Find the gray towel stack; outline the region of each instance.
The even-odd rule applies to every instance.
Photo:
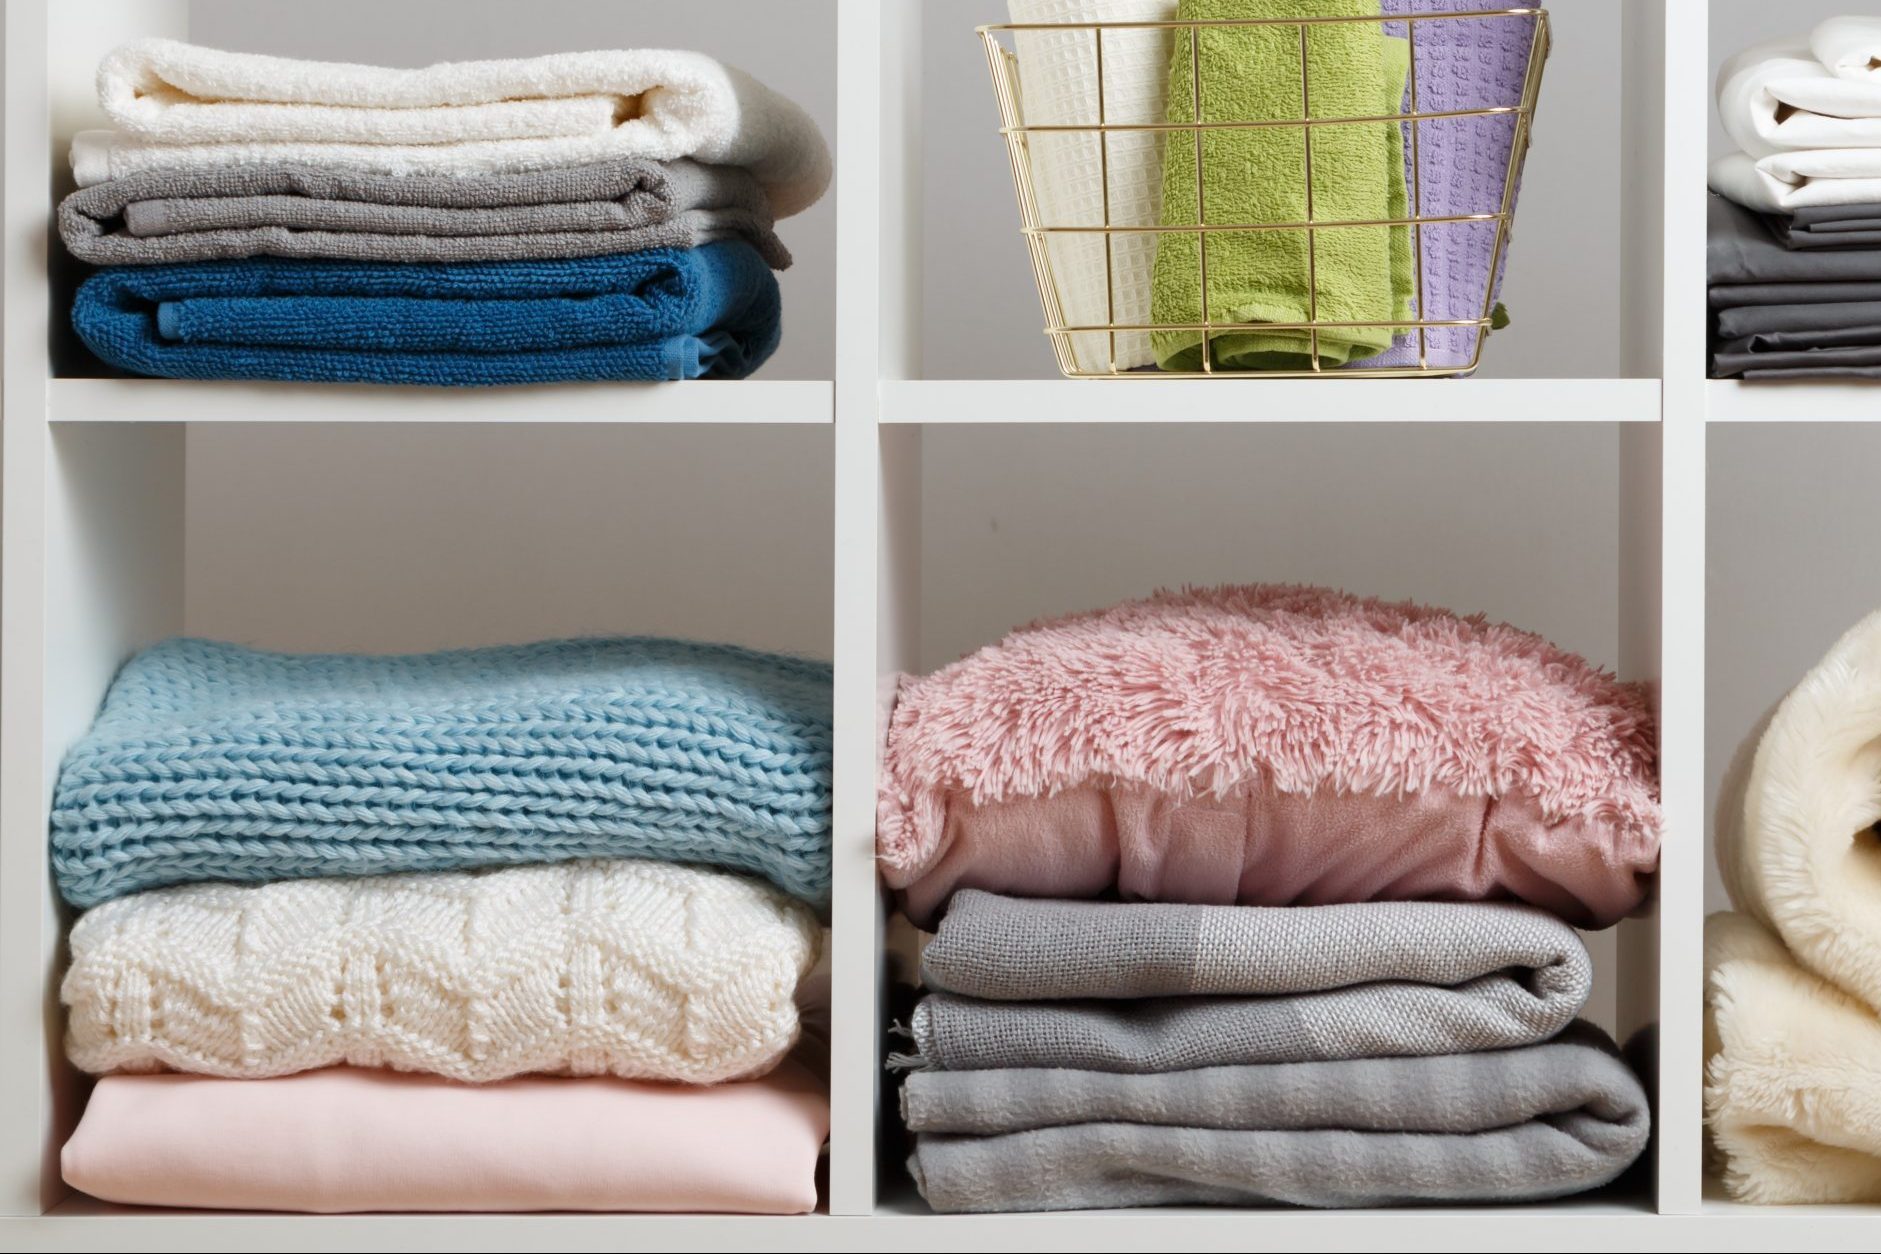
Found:
[[[914,1012],[901,1112],[916,1140],[909,1170],[930,1206],[950,1212],[1276,1202],[1320,1206],[1545,1199],[1596,1187],[1617,1177],[1644,1150],[1649,1126],[1645,1094],[1607,1037],[1575,1018],[1591,991],[1591,965],[1576,932],[1526,905],[1408,902],[1286,908],[1018,900],[969,889],[956,894],[921,964],[928,995]]]

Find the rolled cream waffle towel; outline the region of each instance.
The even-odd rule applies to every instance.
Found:
[[[1175,0],[1008,0],[1013,23],[1066,24],[1062,31],[1015,31],[1022,119],[1028,125],[1144,124],[1164,121],[1172,30],[1151,27],[1110,29],[1103,32],[1102,98],[1100,102],[1096,29],[1074,23],[1164,22],[1175,16]],[[1033,134],[1027,137],[1033,187],[1042,226],[1156,226],[1160,221],[1164,134],[1156,131],[1112,131],[1105,142],[1096,131]],[[1068,325],[1148,324],[1156,234],[1052,234],[1045,239],[1056,293]],[[1101,372],[1112,369],[1111,336],[1081,333],[1070,338],[1079,370]],[[1114,368],[1121,371],[1155,364],[1147,331],[1115,334]]]
[[[1881,1201],[1881,1056],[1881,845],[1874,826],[1881,820],[1881,613],[1877,611],[1845,634],[1740,748],[1723,782],[1716,825],[1716,858],[1737,912],[1711,916],[1706,929],[1706,1116],[1728,1190],[1757,1203]]]
[[[810,908],[759,882],[727,873],[662,863],[614,859],[474,872],[290,881],[259,885],[201,884],[134,894],[89,910],[74,923],[61,998],[67,1010],[67,1053],[74,1065],[91,1073],[173,1070],[256,1080],[339,1065],[394,1068],[478,1083],[541,1072],[708,1084],[764,1074],[781,1060],[799,1036],[798,987],[816,963],[825,936]]]
[[[903,678],[888,728],[878,798],[878,861],[913,922],[930,927],[956,889],[974,887],[1026,897],[1143,899],[1208,904],[1286,905],[1421,899],[1523,899],[1577,923],[1607,926],[1640,905],[1657,864],[1660,826],[1654,722],[1648,693],[1531,634],[1422,606],[1362,599],[1324,588],[1260,585],[1184,590],[1027,626],[928,677]]]
[[[290,162],[384,174],[476,174],[533,171],[623,157],[682,159],[747,167],[768,191],[778,217],[799,212],[820,197],[831,177],[828,146],[807,112],[743,72],[695,52],[650,49],[574,52],[522,59],[446,63],[411,69],[319,62],[209,49],[162,38],[124,44],[100,62],[98,98],[117,131],[84,131],[73,140],[72,165],[80,187],[146,170]]]

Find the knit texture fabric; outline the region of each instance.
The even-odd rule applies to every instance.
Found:
[[[124,897],[84,914],[70,931],[71,965],[62,984],[70,1061],[87,1072],[178,1070],[235,1078],[262,1078],[339,1065],[421,1071],[476,1083],[541,1072],[708,1084],[762,1074],[779,1062],[798,1035],[797,986],[818,958],[823,936],[811,909],[758,882],[720,872],[642,861],[606,860],[478,872],[236,885],[191,885]]]
[[[632,159],[528,174],[468,176],[384,176],[288,165],[150,171],[75,191],[59,204],[60,237],[74,256],[97,265],[151,264],[271,256],[407,263],[457,262],[572,258],[665,248],[692,248],[724,238],[746,238],[779,270],[791,260],[772,230],[770,203],[750,172],[734,167]]]
[[[275,654],[191,638],[168,641],[138,654],[119,672],[95,724],[67,755],[55,790],[51,822],[52,864],[61,893],[80,908],[156,886],[203,880],[249,881],[445,870],[609,855],[701,863],[759,874],[806,902],[825,902],[830,884],[830,670],[828,665],[720,646],[644,638],[615,638],[391,656]]]
[[[1617,1178],[1646,1148],[1650,1123],[1645,1092],[1602,1033],[1583,1023],[1553,1042],[1521,1049],[1434,1057],[1197,1070],[1157,1076],[1121,1076],[1072,1071],[1019,1070],[911,1075],[903,1100],[912,1126],[946,1131],[919,1135],[910,1167],[924,1198],[942,1212],[1051,1210],[1169,1204],[1283,1203],[1325,1207],[1449,1201],[1509,1202],[1559,1196],[1597,1187]]]
[[[1575,931],[1537,909],[1501,903],[1379,903],[1361,906],[1264,910],[1118,905],[1042,906],[1036,926],[1023,921],[1034,905],[963,892],[942,927],[944,933],[962,911],[965,924],[922,969],[929,987],[965,989],[979,996],[939,991],[919,1003],[911,1026],[917,1053],[904,1063],[948,1070],[1030,1067],[1140,1073],[1259,1063],[1446,1054],[1526,1045],[1553,1037],[1575,1018],[1591,991],[1591,963]],[[1106,960],[1118,976],[1114,989],[1102,979]]]
[[[227,51],[152,38],[121,45],[101,61],[97,78],[99,105],[121,132],[82,131],[74,140],[71,165],[82,187],[146,169],[256,164],[285,161],[390,174],[476,174],[548,169],[630,156],[662,160],[683,158],[748,168],[765,186],[780,217],[799,212],[819,198],[831,179],[831,157],[824,139],[805,110],[743,72],[697,52],[655,49],[601,50],[401,68],[322,62]]]
[[[170,266],[126,266],[102,270],[82,284],[73,303],[72,324],[88,347],[104,361],[136,374],[170,377],[441,385],[525,384],[590,380],[661,380],[747,376],[768,358],[781,340],[781,296],[763,255],[739,239],[686,250],[658,250],[571,260],[445,264],[382,264],[260,258]]]

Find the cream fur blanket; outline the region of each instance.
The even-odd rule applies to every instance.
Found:
[[[779,217],[801,211],[823,194],[832,174],[827,145],[808,113],[743,72],[696,52],[648,49],[573,52],[525,59],[448,63],[410,69],[318,62],[216,50],[165,39],[145,39],[119,47],[101,61],[97,81],[99,102],[117,130],[81,132],[73,141],[72,166],[83,187],[143,170],[286,161],[386,174],[480,174],[531,171],[629,157],[693,160],[748,168],[769,193]]]
[[[1881,611],[1850,630],[1786,698],[1739,753],[1725,779],[1717,825],[1717,858],[1737,912],[1717,915],[1707,922],[1706,1113],[1729,1191],[1758,1203],[1881,1200],[1881,847],[1873,830],[1881,817]]]

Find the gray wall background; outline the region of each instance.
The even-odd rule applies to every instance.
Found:
[[[1709,62],[1713,92],[1718,68],[1727,59],[1751,45],[1780,37],[1805,37],[1815,25],[1826,18],[1853,13],[1881,13],[1873,0],[1789,0],[1781,4],[1760,0],[1712,0],[1709,5],[1710,21]],[[1729,153],[1735,147],[1722,130],[1714,106],[1710,111],[1710,154],[1713,158]]]
[[[667,46],[702,51],[745,70],[804,107],[819,124],[833,151],[836,139],[835,6],[832,0],[716,0],[709,6],[655,0],[220,0],[192,0],[189,37],[195,42],[228,49],[313,59],[415,67],[442,61],[523,57],[573,50]],[[783,345],[760,374],[771,379],[828,379],[833,372],[835,200],[833,190],[811,209],[780,224],[779,233],[795,254],[797,265],[780,275],[785,312]]]
[[[1760,719],[1851,625],[1881,604],[1881,578],[1869,516],[1881,454],[1881,427],[1867,424],[1732,424],[1714,424],[1709,434],[1706,735],[1707,833],[1712,833],[1720,779],[1737,746]],[[1707,909],[1723,909],[1729,904],[1715,867],[1707,857]]]
[[[1561,0],[1549,6],[1555,43],[1546,71],[1502,293],[1513,319],[1486,347],[1480,377],[1610,377],[1620,374],[1620,152],[1623,139],[1619,79],[1622,0]],[[985,59],[975,25],[1008,21],[1005,0],[929,0],[924,15],[925,213],[925,373],[930,377],[1043,378],[1056,373],[1018,220]]]

